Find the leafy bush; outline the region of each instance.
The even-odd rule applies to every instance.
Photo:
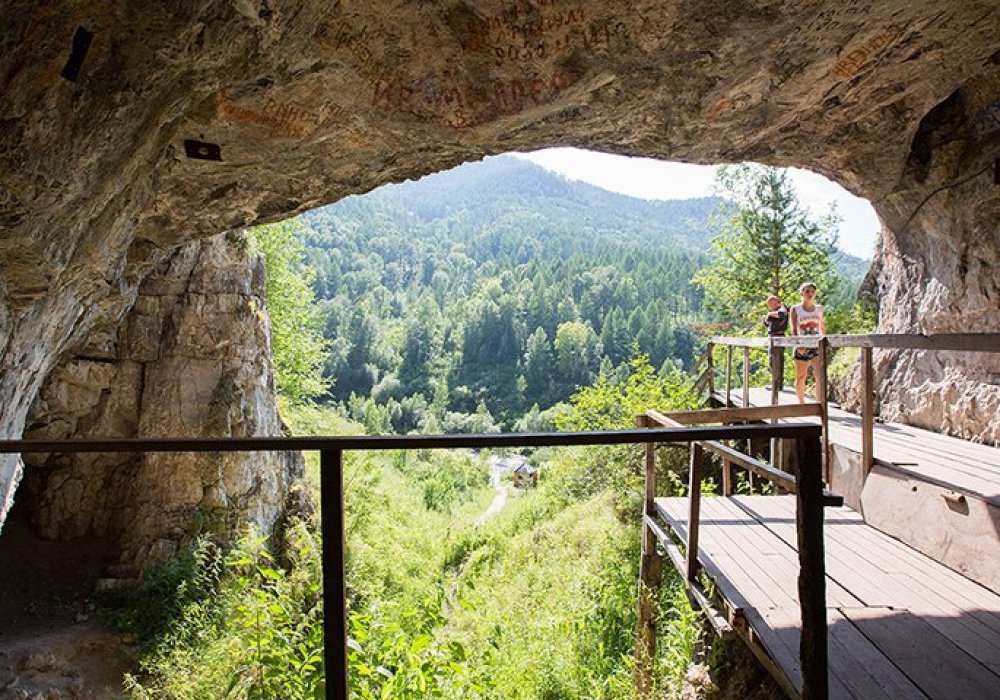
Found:
[[[279,568],[259,537],[247,536],[222,559],[217,548],[202,542],[195,549],[195,565],[173,591],[164,590],[168,607],[175,610],[152,651],[142,663],[142,677],[126,676],[126,687],[132,698],[173,698],[180,699],[227,698],[265,699],[322,697],[324,672],[322,661],[322,607],[320,601],[321,568],[318,543],[302,522],[289,527],[285,551],[292,564],[288,571]],[[214,585],[214,595],[191,601],[188,592],[195,584],[208,581]],[[225,575],[221,575],[220,561],[224,562]],[[197,554],[211,551],[210,557]]]

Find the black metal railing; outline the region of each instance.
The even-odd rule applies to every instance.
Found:
[[[710,441],[768,438],[794,439],[816,437],[816,425],[787,423],[775,425],[701,426],[562,433],[517,433],[481,435],[281,437],[217,438],[156,438],[57,440],[0,440],[0,454],[31,453],[143,453],[320,451],[322,557],[326,686],[325,697],[329,700],[348,698],[347,610],[346,606],[343,453],[347,451],[502,448],[628,444],[687,444]],[[821,503],[815,505],[821,523]]]

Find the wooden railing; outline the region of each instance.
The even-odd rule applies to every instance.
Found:
[[[706,453],[718,454],[723,460],[724,494],[732,493],[732,478],[725,473],[735,464],[796,495],[796,521],[799,565],[798,588],[802,626],[799,650],[803,687],[785,689],[808,700],[825,700],[828,695],[828,674],[823,507],[843,505],[842,498],[823,488],[820,427],[814,424],[800,424],[795,436],[796,474],[786,472],[713,439],[691,441],[688,480],[688,518],[684,553],[660,525],[656,513],[656,452],[653,443],[646,446],[642,550],[635,673],[635,686],[640,697],[650,697],[652,688],[652,661],[656,652],[656,626],[655,603],[660,582],[662,563],[655,545],[658,539],[676,568],[684,575],[691,601],[705,612],[709,622],[721,637],[737,632],[748,636],[743,610],[722,599],[728,610],[720,612],[700,580],[699,539],[702,486]],[[676,430],[697,423],[751,421],[818,415],[815,404],[666,413],[649,411],[637,418],[639,427],[665,426]],[[785,677],[768,656],[751,644],[751,648],[777,679]],[[781,437],[772,424],[770,437]]]
[[[526,447],[630,444],[646,444],[647,456],[657,443],[713,443],[723,440],[755,439],[774,436],[792,439],[814,434],[816,426],[797,424],[782,425],[692,426],[593,432],[418,436],[351,436],[313,437],[96,439],[82,440],[0,440],[0,454],[25,453],[150,453],[300,451],[320,451],[322,557],[326,686],[324,695],[328,700],[348,698],[347,609],[346,605],[343,455],[345,451],[507,448]]]
[[[817,403],[820,408],[820,420],[822,428],[824,473],[828,483],[830,479],[830,453],[828,405],[828,367],[832,348],[861,348],[862,392],[861,412],[862,426],[861,459],[863,478],[870,473],[874,463],[875,394],[873,364],[873,349],[979,352],[1000,353],[1000,333],[965,333],[961,334],[889,334],[765,337],[738,337],[716,336],[707,344],[705,357],[698,363],[711,369],[714,346],[726,346],[726,364],[724,402],[727,407],[731,403],[733,347],[742,349],[743,359],[742,406],[749,406],[750,348],[765,348],[772,354],[775,348],[817,348],[820,374],[816,381]],[[771,376],[771,404],[776,405],[783,382],[783,377]],[[708,377],[703,386],[707,386],[710,397],[714,390],[714,373],[706,370]]]

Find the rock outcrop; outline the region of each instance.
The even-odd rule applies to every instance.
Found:
[[[83,3],[8,1],[0,44],[0,436],[21,436],[30,407],[52,369],[75,348],[92,347],[132,307],[141,281],[170,250],[188,241],[283,217],[386,183],[433,172],[486,154],[564,144],[642,156],[707,163],[749,160],[812,168],[873,201],[888,227],[878,284],[885,330],[999,329],[996,259],[1000,189],[988,165],[1000,157],[998,7],[994,0],[759,0],[640,2],[617,5],[586,0],[375,2],[237,0],[153,4],[99,0]],[[908,391],[915,384],[948,412],[951,428],[962,432],[970,406],[996,406],[996,375],[978,361],[910,359],[880,359],[884,412],[913,407]],[[109,371],[87,357],[67,364],[51,382],[84,392],[104,382]],[[47,528],[68,532],[84,526],[87,516],[70,516],[54,502],[91,488],[68,484],[52,496]],[[0,459],[0,522],[10,504],[22,469],[5,456]],[[200,504],[214,477],[199,475],[170,503]],[[155,387],[147,377],[143,395],[176,402],[185,394]],[[167,466],[143,465],[149,487],[169,474]],[[168,427],[200,431],[204,415]],[[122,382],[134,381],[122,364]]]
[[[200,437],[281,435],[281,426],[276,409],[264,299],[263,258],[248,251],[245,235],[226,234],[182,246],[142,283],[135,304],[116,329],[102,328],[86,345],[52,371],[31,410],[26,438],[55,439],[98,436],[120,438],[179,436]],[[259,453],[199,454],[94,454],[25,456],[30,468],[23,487],[35,530],[47,539],[71,539],[91,535],[114,540],[126,563],[160,561],[173,554],[179,542],[200,531],[230,530],[240,522],[252,522],[267,530],[279,515],[290,484],[302,471],[301,457],[294,454]]]

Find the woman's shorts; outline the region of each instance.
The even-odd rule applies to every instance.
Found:
[[[818,356],[818,350],[811,348],[797,348],[793,355],[796,360],[803,361],[810,361]]]

